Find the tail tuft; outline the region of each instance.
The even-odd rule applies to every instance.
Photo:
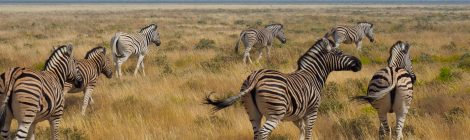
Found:
[[[221,110],[232,105],[236,102],[239,97],[240,96],[233,96],[225,99],[215,100],[210,99],[210,97],[213,93],[213,92],[206,96],[203,103],[204,104],[206,104],[214,106],[213,109],[214,112]]]
[[[376,99],[371,98],[373,97],[365,96],[356,96],[351,98],[352,101],[356,101],[362,103],[369,102],[369,103],[375,100]]]

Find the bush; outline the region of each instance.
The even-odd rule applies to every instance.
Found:
[[[215,41],[208,39],[202,39],[196,44],[195,49],[211,49],[215,48]]]
[[[465,116],[465,112],[463,108],[459,107],[455,107],[453,108],[447,112],[444,116],[445,120],[449,123],[455,124],[456,123],[460,120]]]
[[[458,67],[461,68],[465,69],[470,70],[470,53],[468,52],[464,54],[463,54],[461,58],[459,59],[458,63]]]
[[[248,23],[244,20],[237,20],[233,23],[236,25],[244,25]]]
[[[323,101],[322,101],[319,108],[319,112],[321,113],[325,113],[325,114],[330,111],[333,112],[341,112],[341,111],[344,107],[343,103],[340,102],[334,99],[328,99]]]
[[[426,53],[421,53],[417,60],[418,61],[420,62],[431,63],[433,62],[433,60],[432,56]]]
[[[441,67],[439,74],[437,78],[438,81],[447,82],[453,81],[454,80],[460,78],[460,73],[456,72],[452,69],[447,67],[443,67],[442,69]]]

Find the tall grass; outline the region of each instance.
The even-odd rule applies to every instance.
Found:
[[[322,96],[323,101],[319,118],[314,128],[314,137],[321,139],[377,139],[378,119],[375,110],[368,105],[350,102],[350,96],[365,95],[367,83],[374,72],[383,67],[388,56],[388,48],[398,40],[406,40],[412,44],[411,54],[414,59],[414,67],[418,80],[415,85],[413,101],[404,130],[406,138],[423,139],[467,139],[470,134],[470,122],[468,102],[470,95],[468,52],[470,25],[470,8],[459,6],[436,7],[432,6],[338,6],[306,6],[300,9],[293,6],[281,6],[277,8],[250,6],[244,9],[240,6],[217,8],[204,8],[180,9],[167,8],[163,5],[145,6],[104,5],[105,9],[90,5],[72,6],[74,5],[52,6],[43,5],[36,9],[26,6],[0,9],[0,72],[14,66],[20,66],[40,69],[50,53],[50,47],[70,42],[76,47],[75,56],[83,57],[86,51],[98,45],[104,45],[109,51],[109,41],[114,32],[136,32],[142,27],[152,23],[158,23],[162,42],[160,47],[150,46],[150,51],[145,59],[147,76],[133,77],[131,73],[135,66],[135,59],[128,60],[124,65],[125,76],[121,79],[109,79],[101,78],[93,94],[95,103],[89,107],[86,117],[79,114],[83,94],[67,94],[65,114],[61,127],[61,137],[71,139],[249,139],[253,136],[250,123],[247,115],[240,103],[231,108],[213,114],[209,106],[202,105],[202,98],[213,91],[217,97],[237,94],[243,81],[251,71],[263,68],[269,68],[288,73],[296,69],[296,61],[316,40],[332,27],[342,24],[351,25],[358,21],[372,21],[376,28],[376,43],[371,43],[364,39],[363,52],[355,51],[354,45],[341,45],[345,53],[357,56],[364,62],[363,70],[357,73],[349,72],[335,72],[330,75]],[[233,50],[240,31],[249,27],[260,27],[271,23],[284,23],[288,42],[280,47],[279,41],[275,41],[271,57],[262,59],[260,64],[244,65],[240,54],[234,54]],[[272,134],[272,139],[297,139],[300,131],[291,123],[282,123]],[[36,136],[43,140],[49,136],[49,127],[47,123],[42,123],[38,126]],[[394,124],[394,116],[389,121]],[[252,57],[257,56],[254,50]]]

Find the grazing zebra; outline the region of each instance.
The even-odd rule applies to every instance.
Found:
[[[377,110],[380,122],[379,135],[380,133],[380,139],[384,139],[386,135],[390,136],[391,133],[387,118],[387,113],[395,112],[397,120],[396,132],[395,139],[402,139],[403,137],[402,130],[404,126],[405,118],[412,100],[413,84],[416,80],[416,77],[413,71],[409,52],[410,44],[399,41],[394,44],[390,50],[390,56],[388,59],[388,66],[375,73],[369,83],[367,96],[357,96],[355,99],[367,101]]]
[[[250,29],[242,31],[238,40],[235,47],[235,52],[239,53],[238,52],[240,41],[242,41],[245,47],[243,62],[246,64],[246,60],[248,57],[249,62],[252,63],[252,61],[250,55],[250,51],[253,47],[257,48],[259,52],[259,55],[257,61],[258,63],[262,56],[262,49],[265,48],[267,49],[267,54],[269,58],[270,52],[271,47],[272,49],[272,43],[275,37],[281,41],[284,45],[286,42],[286,38],[282,29],[283,29],[283,25],[281,24],[270,24],[272,25],[268,25],[263,29]]]
[[[5,89],[0,98],[2,109],[2,114],[0,120],[2,124],[1,136],[5,139],[8,139],[11,122],[14,117],[18,122],[18,127],[15,139],[34,139],[34,132],[36,124],[47,119],[51,125],[52,139],[58,139],[58,129],[64,107],[64,99],[63,90],[65,82],[72,82],[78,87],[82,85],[82,80],[72,54],[72,45],[63,45],[58,48],[49,58],[46,62],[44,70],[40,72],[36,72],[30,69],[16,67],[9,70],[2,77]]]
[[[84,92],[84,96],[81,115],[85,115],[86,109],[89,103],[92,104],[94,102],[91,96],[99,76],[101,72],[108,78],[112,78],[112,71],[110,59],[106,55],[106,49],[100,46],[94,48],[87,52],[85,59],[81,60],[77,60],[77,63],[79,71],[82,76],[83,80],[83,86],[78,88],[73,86],[73,84],[67,83],[65,85],[64,92],[75,93],[83,91]]]
[[[156,46],[160,46],[161,42],[160,41],[160,36],[157,30],[158,26],[155,24],[151,24],[139,30],[139,33],[131,34],[120,32],[116,33],[111,39],[111,43],[113,54],[113,58],[115,65],[116,73],[117,77],[122,76],[121,69],[121,65],[132,55],[138,55],[137,65],[134,71],[135,76],[140,66],[142,68],[142,72],[145,77],[144,64],[143,60],[145,55],[148,51],[148,45],[153,42]]]
[[[311,139],[312,135],[312,131],[314,123],[317,118],[317,113],[321,98],[320,94],[324,84],[330,72],[334,71],[351,70],[355,72],[359,71],[362,65],[359,59],[353,56],[345,55],[337,49],[332,47],[333,42],[325,38],[321,38],[297,61],[298,67],[297,71],[287,74],[272,70],[268,70],[264,69],[256,71],[249,75],[241,87],[240,94],[221,100],[214,100],[210,99],[210,95],[206,97],[206,104],[214,105],[214,110],[220,110],[234,104],[238,100],[242,98],[245,108],[248,114],[253,127],[254,135],[254,139],[266,139],[273,129],[274,130],[281,120],[288,121],[293,121],[301,131],[301,139]],[[266,117],[266,121],[261,128],[262,115]]]
[[[369,37],[370,42],[374,42],[373,24],[372,23],[364,22],[358,22],[356,26],[350,27],[352,26],[338,26],[334,28],[331,29],[331,31],[325,34],[324,37],[327,38],[331,35],[335,43],[335,47],[338,48],[341,43],[350,44],[354,42],[356,46],[357,50],[361,50],[362,43],[362,39],[363,39],[365,35],[368,39]]]

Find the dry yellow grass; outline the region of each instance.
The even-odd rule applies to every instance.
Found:
[[[418,78],[411,110],[408,116],[404,132],[406,138],[421,139],[467,139],[470,134],[470,123],[468,101],[470,97],[469,58],[470,6],[449,6],[397,5],[391,6],[371,5],[363,6],[303,5],[245,6],[233,5],[229,6],[215,5],[25,5],[0,5],[0,72],[14,65],[39,69],[48,56],[52,46],[70,42],[76,46],[75,56],[82,58],[86,51],[98,45],[103,45],[109,49],[109,39],[117,31],[134,32],[151,23],[158,23],[163,45],[157,49],[153,44],[145,59],[147,76],[130,77],[135,65],[135,58],[125,63],[124,70],[128,72],[122,79],[101,79],[94,93],[95,104],[90,106],[86,116],[81,116],[79,112],[83,94],[67,94],[66,111],[61,127],[61,136],[72,139],[252,139],[252,129],[242,105],[238,104],[228,109],[212,114],[209,106],[202,105],[202,98],[211,92],[220,97],[236,94],[247,75],[253,70],[267,67],[289,73],[296,68],[296,61],[314,42],[333,26],[343,24],[349,25],[359,21],[368,21],[374,23],[377,43],[372,44],[365,40],[362,53],[357,53],[352,45],[342,45],[341,48],[347,53],[360,57],[364,65],[363,70],[357,73],[349,72],[336,72],[330,75],[324,93],[320,115],[314,128],[314,137],[318,139],[377,139],[378,120],[374,111],[369,105],[350,102],[348,97],[364,94],[367,83],[374,72],[384,66],[388,55],[388,49],[396,40],[406,40],[412,43],[411,53],[414,60],[414,68]],[[282,46],[277,40],[269,61],[263,59],[261,64],[245,66],[241,63],[241,56],[233,53],[233,48],[241,30],[250,27],[259,27],[271,23],[281,23],[285,25],[288,43]],[[298,139],[298,130],[291,122],[284,122],[270,136],[274,139]],[[193,49],[202,38],[215,40],[215,48],[202,50]],[[47,123],[41,123],[36,133],[37,137],[43,139],[48,138],[49,130]]]

